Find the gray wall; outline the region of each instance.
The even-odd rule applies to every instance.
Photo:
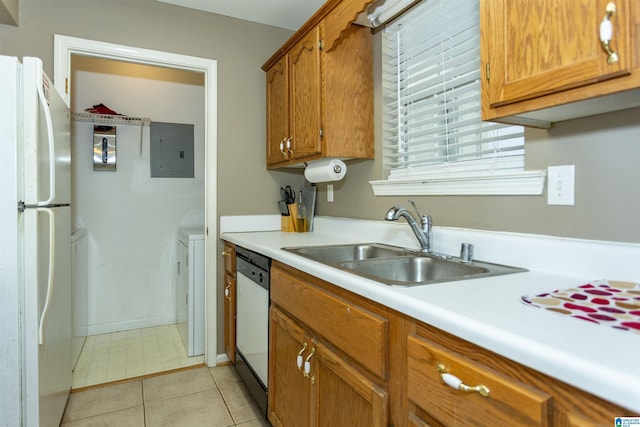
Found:
[[[435,225],[539,234],[600,240],[630,242],[640,242],[640,181],[638,177],[640,158],[640,108],[558,123],[548,130],[527,129],[525,134],[526,144],[526,169],[543,169],[555,165],[575,165],[575,206],[547,206],[546,190],[542,196],[421,196],[411,197],[423,211],[432,215]],[[382,171],[380,131],[380,121],[376,119],[376,161],[347,161],[348,172],[344,180],[334,184],[334,203],[326,202],[326,184],[318,184],[318,214],[381,220],[388,208],[397,203],[409,207],[406,197],[375,197],[368,182],[385,178]],[[380,86],[380,57],[376,55],[374,65],[377,90]],[[379,92],[376,92],[375,113],[380,118],[381,108]],[[379,49],[379,33],[375,38],[374,49]]]
[[[42,58],[48,75],[53,79],[53,35],[57,34],[213,59],[218,60],[218,211],[219,215],[263,213],[277,213],[276,202],[280,185],[291,181],[289,172],[267,172],[265,165],[265,76],[260,67],[291,35],[291,31],[184,8],[150,0],[22,0],[20,4],[20,26],[16,27],[0,25],[0,55],[33,56]],[[222,298],[219,298],[218,343],[219,352],[223,352],[222,313]],[[221,292],[223,280],[220,272],[218,282]]]

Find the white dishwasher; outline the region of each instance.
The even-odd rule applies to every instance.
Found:
[[[204,340],[205,336],[204,329],[205,318],[204,311],[204,232],[203,228],[179,228],[177,242],[177,281],[176,304],[176,318],[179,332],[188,356],[195,356],[204,354]]]
[[[266,415],[267,405],[268,364],[269,300],[269,279],[270,259],[259,254],[240,247],[236,247],[236,359],[235,366],[245,385],[263,413]]]

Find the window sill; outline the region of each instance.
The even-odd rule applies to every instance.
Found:
[[[530,171],[475,175],[468,174],[452,176],[411,178],[407,177],[369,182],[373,190],[375,196],[426,195],[542,195],[547,171],[542,171]]]

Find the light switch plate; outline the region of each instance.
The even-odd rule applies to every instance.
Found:
[[[547,189],[548,201],[548,205],[575,205],[575,165],[565,165],[561,166],[552,166],[548,167],[547,180],[548,185]]]

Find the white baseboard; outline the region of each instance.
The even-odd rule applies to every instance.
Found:
[[[230,360],[227,354],[226,353],[222,353],[217,355],[215,360],[216,364],[212,366],[217,366],[230,363]]]
[[[88,336],[121,331],[151,327],[176,323],[176,316],[165,316],[163,317],[128,320],[89,325],[86,326]]]

